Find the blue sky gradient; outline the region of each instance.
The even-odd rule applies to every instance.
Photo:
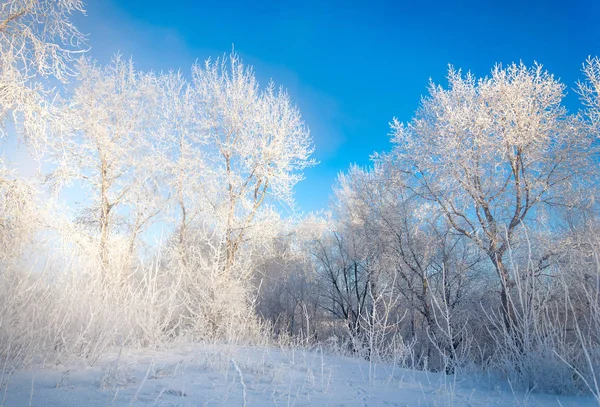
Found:
[[[88,17],[76,17],[78,28],[89,34],[90,56],[105,64],[117,50],[127,57],[132,56],[139,69],[159,71],[180,70],[187,75],[193,62],[217,57],[232,50],[232,44],[246,63],[254,66],[259,81],[264,85],[271,78],[288,89],[293,101],[298,105],[315,141],[315,157],[321,164],[305,172],[306,178],[297,188],[296,199],[302,211],[319,210],[327,205],[337,174],[353,163],[367,165],[372,152],[389,150],[389,122],[394,116],[405,122],[411,118],[427,88],[429,78],[444,85],[448,63],[484,77],[496,63],[523,62],[527,64],[538,62],[569,86],[568,108],[577,109],[577,98],[572,88],[581,77],[580,68],[587,55],[600,55],[600,0],[542,1],[368,1],[296,1],[266,2],[169,0],[88,0]]]

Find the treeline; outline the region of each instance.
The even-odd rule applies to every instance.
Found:
[[[298,266],[282,278],[273,266],[269,276],[278,284],[260,294],[259,312],[270,319],[276,328],[317,341],[329,341],[333,334],[350,351],[368,358],[399,359],[413,367],[453,373],[457,370],[484,369],[529,389],[565,393],[590,390],[598,394],[594,384],[599,362],[599,298],[597,180],[600,59],[591,57],[582,67],[586,80],[576,86],[583,105],[580,111],[569,114],[563,104],[566,87],[539,66],[514,65],[493,68],[490,76],[481,79],[450,69],[447,88],[432,84],[413,120],[408,123],[391,122],[391,151],[373,155],[371,168],[352,167],[337,180],[327,231],[311,242],[306,250],[313,271]]]

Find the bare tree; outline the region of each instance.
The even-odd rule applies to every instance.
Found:
[[[316,337],[319,318],[319,300],[315,282],[312,274],[311,259],[308,248],[316,235],[320,234],[319,230],[321,225],[310,220],[302,220],[297,223],[292,221],[282,222],[280,233],[267,250],[262,251],[256,258],[257,267],[254,276],[254,285],[257,289],[256,313],[266,320],[270,322],[277,335],[285,333],[291,336],[296,336],[308,341]],[[310,227],[310,232],[304,229]]]
[[[592,138],[580,130],[579,122],[568,114],[561,103],[565,86],[537,65],[532,68],[514,64],[504,68],[496,65],[490,76],[479,80],[470,74],[464,75],[450,68],[448,89],[431,84],[429,96],[423,100],[415,118],[405,126],[395,119],[392,125],[392,140],[395,145],[393,152],[386,157],[402,176],[405,185],[439,210],[455,231],[471,240],[487,254],[499,278],[505,327],[510,331],[514,328],[516,310],[508,295],[515,283],[505,263],[505,255],[516,239],[518,225],[542,219],[543,209],[556,205],[576,206],[584,198],[576,192],[593,179],[591,168]]]
[[[468,286],[472,281],[473,270],[479,262],[479,256],[465,244],[466,237],[453,235],[446,220],[433,207],[424,204],[421,198],[406,188],[392,176],[393,172],[378,164],[369,170],[352,166],[349,171],[339,177],[336,191],[335,212],[340,222],[344,224],[343,237],[349,239],[349,230],[363,230],[363,252],[372,255],[370,277],[373,291],[380,298],[378,286],[390,286],[391,280],[396,283],[390,287],[402,300],[398,305],[407,309],[408,318],[398,327],[407,338],[427,337],[427,332],[438,328],[435,318],[435,304],[438,299],[446,304],[451,312],[460,307],[467,296]],[[432,349],[426,340],[419,345],[425,345],[428,355]],[[452,346],[456,347],[460,344],[455,341]]]
[[[333,230],[330,234],[326,234],[315,242],[313,254],[317,264],[317,271],[321,294],[320,306],[334,317],[344,322],[352,338],[358,338],[361,333],[361,320],[367,317],[370,307],[368,300],[369,286],[372,282],[372,269],[368,267],[368,259],[364,258],[363,253],[353,251],[353,245],[360,237],[350,231],[339,232]]]

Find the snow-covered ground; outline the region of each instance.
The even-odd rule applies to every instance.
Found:
[[[455,377],[407,370],[384,364],[371,365],[365,360],[322,354],[320,349],[307,350],[297,349],[241,348],[223,346],[179,345],[175,348],[158,351],[140,350],[124,350],[106,354],[91,367],[78,366],[74,363],[16,372],[0,395],[5,406],[62,406],[75,407],[112,406],[370,406],[597,406],[592,398],[561,397],[513,392],[509,386],[494,386],[485,381]]]

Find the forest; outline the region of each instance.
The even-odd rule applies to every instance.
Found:
[[[149,349],[184,342],[313,349],[442,375],[476,374],[510,382],[516,389],[536,393],[591,396],[600,404],[600,228],[598,211],[600,132],[600,58],[591,56],[573,69],[581,69],[579,83],[563,83],[539,64],[497,64],[483,78],[450,66],[446,82],[423,84],[423,99],[408,123],[390,117],[388,149],[373,154],[369,166],[352,165],[338,176],[327,210],[307,213],[297,210],[293,194],[306,169],[316,165],[313,139],[291,94],[274,82],[258,83],[254,70],[234,51],[194,64],[185,72],[141,72],[130,58],[117,54],[104,66],[87,55],[86,37],[73,24],[72,15],[86,11],[81,0],[7,0],[0,3],[0,106],[2,154],[0,168],[0,391],[14,372],[43,360],[49,365],[72,358],[92,364],[113,348]],[[37,168],[25,177],[18,169],[15,145],[24,146]],[[577,93],[578,108],[566,107],[565,96],[571,88]]]

